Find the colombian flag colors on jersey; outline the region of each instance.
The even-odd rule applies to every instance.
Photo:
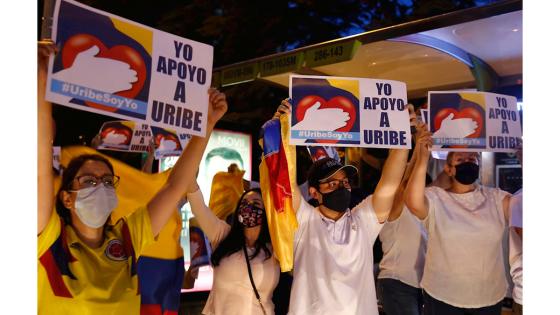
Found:
[[[183,251],[179,243],[179,239],[182,226],[182,219],[178,211],[171,218],[159,234],[155,242],[144,247],[141,252],[136,253],[138,257],[135,267],[139,285],[140,297],[137,301],[138,306],[134,309],[129,309],[119,314],[133,314],[152,315],[167,314],[171,315],[178,314],[180,299],[180,293],[184,272]],[[116,159],[107,156],[89,147],[75,146],[62,148],[61,165],[66,166],[71,159],[82,154],[98,154],[103,156],[111,162],[114,168],[115,174],[121,177],[119,185],[116,190],[118,198],[118,205],[111,217],[111,222],[117,222],[121,218],[134,213],[138,209],[146,206],[147,204],[165,183],[170,171],[156,174],[150,174],[144,173]],[[41,293],[41,288],[39,288],[39,296]],[[54,187],[59,187],[57,182]],[[109,310],[106,314],[112,314]]]
[[[108,227],[105,233],[106,237],[101,247],[93,249],[82,243],[71,226],[65,225],[54,209],[48,224],[38,237],[38,314],[105,314],[138,314],[140,310],[140,298],[138,290],[137,269],[138,253],[154,242],[150,220],[145,207],[118,221],[116,225]]]

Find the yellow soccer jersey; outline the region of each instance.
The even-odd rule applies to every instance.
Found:
[[[38,237],[38,314],[78,314],[82,315],[97,314],[107,315],[112,314],[140,314],[140,299],[136,267],[137,260],[144,247],[155,242],[147,209],[143,207],[120,220],[106,230],[104,244],[99,248],[93,249],[82,243],[71,226],[65,226],[55,210],[43,232]]]

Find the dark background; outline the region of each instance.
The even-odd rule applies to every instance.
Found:
[[[214,68],[253,58],[289,50],[404,22],[471,7],[486,5],[498,1],[486,0],[409,0],[361,1],[353,0],[331,1],[285,1],[271,0],[267,1],[163,0],[158,1],[138,0],[83,0],[79,2],[172,34],[213,45],[214,49]],[[281,100],[287,97],[288,92],[286,88],[259,80],[222,88],[228,97],[229,111],[218,124],[217,128],[251,133],[253,140],[253,161],[259,161],[261,153],[257,140],[260,127],[265,121],[271,118]],[[88,145],[103,123],[114,118],[54,105],[53,112],[57,129],[54,144],[60,146],[80,144]],[[140,167],[143,154],[106,151],[104,153],[120,159],[133,166]],[[39,38],[44,0],[39,0],[37,14]],[[253,178],[258,180],[258,163],[254,163],[252,172]]]

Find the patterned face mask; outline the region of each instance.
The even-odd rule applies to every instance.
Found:
[[[257,226],[262,225],[262,222],[264,214],[264,209],[260,208],[254,204],[249,203],[246,199],[241,201],[239,208],[238,217],[239,222],[246,227],[253,227]]]

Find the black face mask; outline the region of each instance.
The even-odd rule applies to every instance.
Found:
[[[479,167],[476,163],[470,162],[465,162],[455,166],[456,171],[455,178],[458,182],[464,185],[469,185],[474,183],[478,179],[479,175]]]
[[[347,189],[342,187],[329,193],[322,194],[323,198],[322,205],[332,210],[339,212],[343,212],[347,210],[350,204],[351,198],[351,192]]]

